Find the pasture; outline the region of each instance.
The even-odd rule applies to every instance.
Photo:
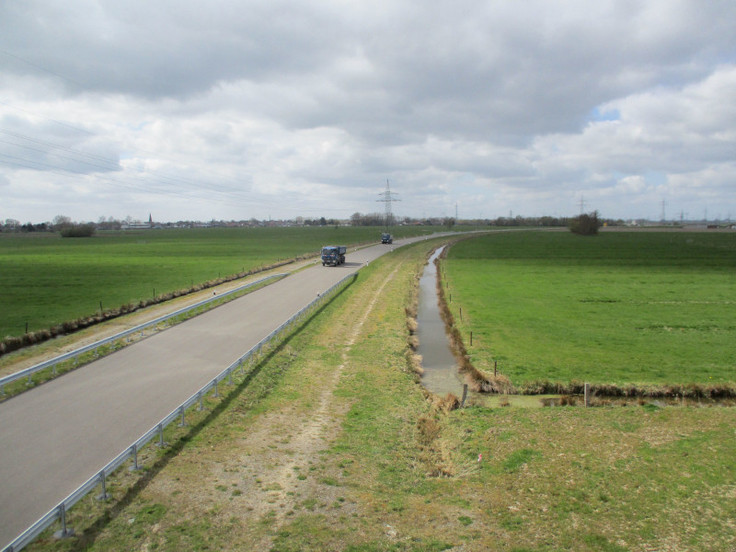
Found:
[[[63,239],[57,234],[0,234],[0,337],[18,336],[98,313],[102,310],[113,309],[206,282],[250,271],[288,259],[317,253],[323,244],[336,243],[354,245],[380,241],[381,227],[331,227],[173,229],[102,233],[83,239]],[[395,228],[398,236],[420,235],[437,229],[430,227]]]
[[[443,268],[450,308],[467,346],[473,331],[473,345],[467,347],[474,366],[492,372],[494,365],[516,385],[542,380],[558,382],[583,381],[605,384],[713,384],[736,381],[736,317],[736,233],[708,232],[604,232],[588,238],[565,232],[530,232],[495,233],[455,244],[449,252]]]

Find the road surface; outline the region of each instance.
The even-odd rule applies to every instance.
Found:
[[[141,341],[0,404],[0,548],[4,547],[163,418],[286,320],[342,278],[406,241],[393,246],[379,245],[348,253],[346,263],[338,267],[317,266],[294,273],[275,283]]]

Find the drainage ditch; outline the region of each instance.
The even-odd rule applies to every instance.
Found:
[[[441,318],[436,287],[436,266],[434,262],[443,250],[444,246],[435,251],[424,268],[422,275],[419,281],[419,292],[417,312],[417,335],[419,342],[417,352],[422,358],[422,366],[423,370],[422,383],[427,390],[437,395],[443,396],[450,393],[460,397],[463,391],[463,384],[454,355],[451,350],[445,328],[445,323]]]

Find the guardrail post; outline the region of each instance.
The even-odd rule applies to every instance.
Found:
[[[185,410],[182,405],[179,409],[180,416],[180,420],[179,427],[184,427],[186,426],[185,417]]]
[[[134,444],[131,446],[131,450],[133,459],[133,464],[130,469],[130,471],[137,471],[139,468],[137,456],[137,446],[138,445]]]
[[[63,501],[59,506],[59,517],[61,524],[61,530],[54,533],[54,537],[58,539],[65,538],[69,537],[74,535],[74,529],[67,527],[66,520],[66,509]]]
[[[161,423],[159,424],[158,425],[159,438],[158,447],[163,448],[167,446],[167,445],[164,440],[164,431],[163,424]]]
[[[232,370],[228,370],[228,385],[232,385]]]
[[[218,383],[216,377],[213,381],[214,391],[213,397],[218,398],[219,398],[218,387]]]
[[[32,378],[32,373],[28,375],[28,379],[26,385],[30,387],[31,386],[33,385]]]
[[[197,395],[198,396],[199,404],[198,410],[201,411],[204,409],[203,402],[203,394],[200,390]]]
[[[100,472],[99,476],[101,487],[101,493],[97,497],[98,500],[106,500],[110,497],[106,491],[106,477],[104,469]]]

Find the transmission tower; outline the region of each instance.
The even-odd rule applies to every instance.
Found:
[[[392,225],[393,219],[391,204],[392,202],[401,201],[393,197],[395,193],[390,191],[390,186],[387,178],[386,184],[386,188],[384,192],[380,193],[381,199],[376,200],[385,204],[385,223],[387,230]]]

